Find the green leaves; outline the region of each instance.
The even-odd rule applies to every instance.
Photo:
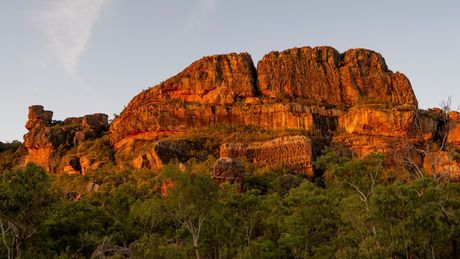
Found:
[[[359,160],[339,156],[331,151],[318,159],[317,166],[323,170],[324,176],[320,185],[280,168],[249,171],[246,179],[245,192],[238,193],[231,184],[217,185],[206,172],[202,172],[203,163],[182,173],[175,164],[166,166],[160,174],[148,170],[126,171],[116,173],[102,172],[82,177],[49,176],[38,167],[28,166],[23,169],[2,174],[0,184],[0,218],[4,226],[3,247],[0,251],[4,257],[21,254],[25,257],[40,255],[44,257],[66,257],[90,256],[96,247],[102,244],[130,247],[133,255],[138,258],[342,258],[439,258],[458,257],[460,236],[460,183],[440,182],[426,178],[405,182],[388,180],[381,165],[384,157],[375,154]],[[80,192],[82,200],[70,201],[60,199],[59,189]],[[97,183],[98,191],[85,192],[86,182]]]

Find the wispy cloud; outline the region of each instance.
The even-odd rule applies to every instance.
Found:
[[[70,72],[76,72],[80,58],[85,51],[89,40],[91,36],[92,29],[99,17],[105,2],[110,0],[51,0],[51,2],[38,12],[38,22],[40,27],[46,35],[49,44],[52,50],[65,68]]]

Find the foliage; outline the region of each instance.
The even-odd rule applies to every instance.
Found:
[[[102,244],[110,244],[129,248],[134,258],[425,258],[458,258],[460,235],[460,184],[424,178],[403,182],[387,178],[382,163],[383,157],[377,153],[359,160],[340,156],[329,150],[317,159],[316,167],[324,172],[323,178],[312,182],[302,175],[294,174],[283,168],[271,169],[267,168],[257,169],[247,167],[244,192],[237,192],[237,187],[226,183],[219,186],[210,178],[209,169],[214,159],[211,155],[205,162],[194,161],[184,172],[175,164],[167,165],[160,173],[148,170],[112,171],[106,168],[84,176],[64,176],[48,175],[35,165],[3,173],[0,185],[0,217],[3,228],[1,257],[34,256],[46,258],[67,258],[90,257],[93,251]],[[78,192],[82,196],[74,201],[62,199],[69,192]],[[88,185],[98,185],[97,191],[87,189]]]
[[[0,172],[2,172],[10,170],[19,165],[21,161],[21,159],[25,154],[28,151],[20,145],[22,145],[20,141],[15,140],[10,143],[0,143]]]
[[[25,168],[14,171],[10,171],[2,174],[0,185],[0,223],[2,234],[3,243],[7,251],[8,258],[16,257],[20,258],[26,244],[29,240],[33,238],[43,230],[42,222],[52,210],[52,206],[57,200],[57,195],[51,191],[51,182],[48,175],[39,167],[32,165],[27,165]]]

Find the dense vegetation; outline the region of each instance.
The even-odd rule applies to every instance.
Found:
[[[440,182],[429,177],[396,179],[382,167],[383,156],[375,154],[360,160],[352,160],[329,151],[318,159],[316,167],[324,172],[324,177],[312,182],[300,175],[290,173],[282,169],[254,169],[249,167],[242,194],[235,192],[236,187],[226,184],[217,186],[210,177],[210,161],[190,165],[183,173],[176,164],[169,164],[161,173],[147,170],[114,172],[102,170],[90,175],[48,175],[40,168],[33,165],[2,173],[0,183],[0,203],[1,257],[89,258],[97,248],[115,246],[129,248],[134,258],[369,258],[455,258],[459,256],[460,226],[460,183]]]

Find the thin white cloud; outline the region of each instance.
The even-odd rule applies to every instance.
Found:
[[[51,49],[60,61],[66,70],[70,72],[76,72],[79,61],[86,49],[89,40],[91,36],[92,29],[99,17],[104,4],[107,0],[53,0],[38,13],[38,21],[41,29],[46,35],[49,45]]]

